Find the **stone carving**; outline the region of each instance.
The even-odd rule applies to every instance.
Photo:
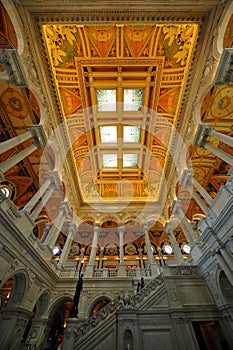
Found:
[[[76,334],[76,344],[79,339],[85,335],[92,329],[109,316],[115,314],[119,310],[135,310],[139,307],[140,303],[156,289],[163,284],[163,280],[160,275],[150,283],[140,290],[140,292],[134,296],[126,294],[125,295],[121,295],[117,298],[109,303],[96,314],[89,318],[90,319],[77,329]]]
[[[216,300],[217,301],[218,301],[220,297],[218,292],[216,283],[217,279],[217,275],[220,270],[220,266],[217,264],[214,269],[209,272],[208,273],[206,280],[209,287],[213,295]]]
[[[182,265],[184,266],[178,266],[174,268],[170,269],[173,271],[174,271],[175,276],[176,275],[197,275],[198,273],[197,269],[192,266],[188,266]]]
[[[178,300],[176,287],[174,283],[170,282],[168,284],[168,282],[166,283],[167,287],[167,291],[169,296],[171,300],[176,301]]]

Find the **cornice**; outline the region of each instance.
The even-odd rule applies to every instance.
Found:
[[[164,0],[160,1],[154,0],[129,0],[124,2],[117,0],[82,0],[78,1],[78,5],[76,0],[33,0],[35,1],[27,0],[13,0],[18,5],[23,5],[26,9],[32,13],[55,12],[57,13],[62,12],[71,12],[79,10],[86,11],[95,11],[97,10],[102,11],[108,9],[118,11],[146,11],[150,10],[161,11],[195,11],[193,10],[202,11],[211,11],[211,9],[219,3],[219,0],[208,0],[204,1],[196,0],[188,0],[190,1],[182,0]]]

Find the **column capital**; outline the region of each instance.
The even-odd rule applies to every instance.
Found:
[[[69,234],[73,237],[74,237],[76,230],[77,227],[75,223],[71,222],[69,225]]]
[[[62,201],[61,203],[60,210],[63,210],[65,216],[66,215],[67,216],[70,210],[70,207],[68,202],[66,201]]]
[[[53,170],[54,171],[49,171],[49,177],[53,183],[54,183],[57,188],[61,187],[62,185],[59,173],[58,172]]]
[[[180,202],[180,200],[174,200],[172,204],[171,209],[175,216],[179,219],[183,217],[184,215],[185,217],[185,214]]]
[[[118,232],[124,232],[124,224],[120,224],[119,226],[118,224]]]
[[[142,229],[144,233],[148,231],[149,227],[148,223],[142,223]]]
[[[208,140],[207,140],[211,130],[210,124],[199,124],[194,137],[193,144],[194,146],[198,146],[203,148],[206,142],[208,142]]]
[[[180,185],[184,186],[186,189],[192,191],[192,182],[194,175],[193,177],[193,173],[191,169],[183,169],[180,179]]]
[[[168,236],[169,235],[173,232],[173,226],[171,222],[169,221],[168,220],[165,224],[165,230]]]
[[[34,143],[36,144],[38,148],[44,148],[47,142],[47,138],[43,127],[40,123],[40,125],[33,125],[29,127],[28,126],[28,131],[30,131],[34,139]]]
[[[0,49],[0,63],[6,66],[6,68],[8,76],[8,83],[11,84],[15,85],[19,87],[27,87],[28,83],[26,79],[26,76],[17,51],[16,49]]]
[[[98,223],[94,223],[93,227],[94,225],[94,233],[99,233],[100,229],[100,224]]]

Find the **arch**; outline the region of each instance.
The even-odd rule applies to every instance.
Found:
[[[39,318],[43,317],[46,312],[48,308],[50,297],[49,292],[47,291],[42,293],[38,299],[35,305],[36,305],[36,311],[35,318]]]
[[[226,304],[233,306],[233,299],[232,290],[232,286],[227,277],[224,271],[220,271],[219,276],[219,286],[223,299],[224,300]]]
[[[150,227],[156,223],[158,222],[159,223],[164,226],[167,220],[166,220],[164,216],[161,215],[159,218],[154,214],[152,214],[146,218],[145,222],[147,222],[149,226]]]
[[[21,22],[19,16],[17,12],[11,3],[7,0],[3,0],[1,1],[11,21],[15,31],[17,39],[17,47],[19,55],[20,55],[23,53],[24,49],[24,41],[20,23]]]
[[[214,48],[216,53],[221,54],[224,48],[224,37],[226,33],[227,28],[232,15],[233,15],[233,3],[231,3],[228,8],[226,8],[219,22],[219,25],[217,37],[215,41],[214,42]]]
[[[133,350],[133,335],[131,330],[127,328],[124,332],[124,349],[128,349]]]
[[[73,297],[68,292],[66,295],[60,296],[55,300],[53,302],[49,307],[46,314],[46,316],[44,312],[44,317],[45,315],[48,319],[47,333],[45,336],[46,340],[49,340],[54,346],[57,344],[59,332],[61,332],[64,328],[66,324],[66,320],[70,315],[72,309],[73,303],[72,304]]]
[[[137,222],[141,224],[141,226],[144,220],[139,216],[134,214],[129,214],[124,217],[125,225],[129,222]]]
[[[90,305],[88,309],[88,317],[90,317],[97,313],[99,311],[104,307],[110,302],[112,301],[112,298],[109,296],[105,294],[106,295],[101,295],[94,299]]]
[[[19,270],[14,272],[14,274],[10,274],[6,279],[2,286],[2,287],[8,282],[6,281],[12,280],[11,285],[11,290],[9,290],[8,299],[8,303],[6,304],[13,306],[17,306],[21,304],[28,289],[28,276],[26,272],[26,271]]]
[[[61,295],[59,296],[54,300],[52,302],[48,307],[46,314],[43,315],[46,317],[51,317],[51,315],[53,316],[57,309],[59,309],[63,304],[67,302],[71,302],[73,299],[73,295],[69,293],[64,294],[66,295]]]
[[[118,226],[119,221],[119,217],[118,219],[117,215],[109,214],[107,215],[105,214],[101,216],[100,215],[99,222],[101,226],[106,222],[115,222]]]
[[[204,75],[207,77],[209,74],[211,79],[206,79],[204,86],[201,88],[201,92],[196,102],[195,107],[193,114],[193,120],[197,123],[201,123],[200,116],[200,112],[201,108],[206,96],[209,92],[213,84],[213,79],[215,74],[224,48],[223,43],[228,24],[233,12],[233,3],[231,3],[228,8],[226,8],[219,22],[219,26],[217,29],[216,40],[213,40],[213,53],[212,51],[213,56],[212,60],[208,61],[205,70]],[[218,60],[218,63],[216,64],[215,60]]]

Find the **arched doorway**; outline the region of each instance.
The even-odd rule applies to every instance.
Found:
[[[106,297],[102,297],[102,298],[97,300],[92,306],[90,310],[89,317],[93,316],[94,315],[104,307],[110,302],[110,299]]]

